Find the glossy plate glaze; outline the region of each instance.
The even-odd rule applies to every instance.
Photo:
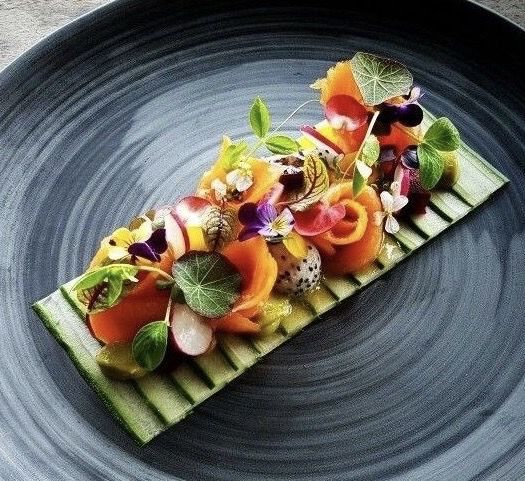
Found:
[[[521,479],[525,473],[525,256],[524,161],[525,89],[517,70],[523,58],[524,32],[470,3],[427,2],[429,15],[399,1],[389,8],[348,7],[348,11],[300,3],[266,1],[262,7],[240,2],[193,4],[179,2],[120,1],[99,10],[66,27],[31,50],[0,74],[0,220],[2,300],[0,304],[0,478],[13,480],[166,480],[170,479],[413,480]],[[278,119],[315,94],[306,86],[336,60],[349,57],[357,50],[371,51],[405,61],[426,92],[425,104],[432,112],[449,116],[459,128],[465,141],[510,178],[511,184],[472,215],[351,300],[345,302],[196,410],[194,414],[141,449],[122,431],[30,309],[30,304],[81,272],[102,236],[140,211],[173,200],[192,190],[199,175],[214,158],[220,135],[248,136],[246,113],[253,96],[263,94]],[[295,124],[318,120],[319,108],[302,110]]]

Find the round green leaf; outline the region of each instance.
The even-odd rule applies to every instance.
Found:
[[[444,160],[440,152],[430,145],[424,142],[418,146],[417,151],[420,167],[420,177],[422,186],[426,189],[430,190],[437,184],[441,177],[444,169]]]
[[[378,105],[385,101],[398,96],[408,94],[413,82],[413,76],[404,65],[396,61],[367,53],[357,52],[351,60],[352,73],[366,104],[371,106]]]
[[[424,136],[423,141],[439,151],[453,151],[459,148],[460,144],[460,136],[458,131],[451,121],[447,117],[443,117],[436,120],[428,129]]]
[[[155,321],[143,326],[135,336],[132,346],[132,352],[134,360],[142,367],[150,371],[158,367],[164,358],[167,349],[168,327],[165,321]]]
[[[234,265],[225,257],[217,252],[210,252],[190,251],[177,260],[173,268],[173,273],[176,283],[184,294],[184,298],[188,306],[197,313],[209,318],[220,317],[229,312],[239,295],[241,284],[241,275]]]

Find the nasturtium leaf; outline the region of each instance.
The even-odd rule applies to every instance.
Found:
[[[441,153],[437,149],[424,142],[418,146],[417,151],[419,161],[420,177],[422,187],[428,190],[432,189],[438,182],[442,175],[444,168],[444,159]]]
[[[394,97],[408,94],[413,83],[413,79],[412,75],[404,65],[396,61],[367,53],[357,52],[351,60],[352,73],[362,95],[365,104],[372,106],[378,105]]]
[[[453,151],[458,149],[460,145],[460,136],[458,131],[451,121],[445,117],[441,117],[435,121],[428,129],[424,135],[423,142],[431,146],[439,151]]]
[[[132,354],[134,359],[140,366],[149,371],[153,370],[159,366],[164,358],[167,349],[168,329],[168,324],[164,321],[156,321],[147,324],[141,328],[135,336],[132,345]]]
[[[275,154],[283,155],[290,154],[298,151],[299,147],[295,140],[285,135],[273,135],[268,138],[264,142],[269,151]]]
[[[270,128],[271,124],[271,119],[269,110],[266,104],[260,97],[256,97],[251,107],[249,115],[250,126],[251,126],[253,132],[257,137],[262,138],[266,136]]]
[[[184,293],[184,298],[188,306],[197,313],[210,318],[220,317],[229,312],[239,295],[241,284],[241,275],[235,266],[224,256],[217,252],[190,251],[177,260],[173,268],[173,274],[176,283]]]
[[[304,185],[303,189],[292,198],[288,203],[291,210],[296,211],[303,211],[318,201],[328,189],[329,185],[329,177],[327,169],[323,161],[317,155],[307,155],[304,161],[303,167]]]
[[[363,147],[361,151],[360,159],[367,165],[370,166],[374,165],[378,159],[380,154],[380,145],[379,141],[375,135],[371,134],[365,139]]]

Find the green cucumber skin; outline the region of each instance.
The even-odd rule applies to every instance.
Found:
[[[59,331],[57,331],[53,322],[48,313],[42,305],[40,300],[32,305],[34,311],[42,321],[47,330],[51,333],[61,347],[65,350],[82,377],[97,394],[110,413],[120,422],[123,427],[132,437],[137,444],[142,447],[148,443],[151,439],[147,439],[141,438],[138,434],[128,423],[128,422],[115,407],[111,399],[104,391],[100,389],[98,385],[84,367],[83,363],[79,360],[75,352],[63,338]]]
[[[231,369],[226,369],[224,363],[216,369],[209,362],[202,364],[195,360],[190,361],[184,369],[189,369],[188,376],[182,375],[177,376],[177,370],[168,378],[179,396],[183,396],[189,404],[173,417],[173,421],[169,422],[140,386],[135,387],[137,394],[142,397],[144,408],[156,414],[165,427],[147,436],[141,436],[126,417],[117,409],[110,396],[97,383],[83,363],[73,346],[68,343],[60,329],[65,328],[54,321],[44,302],[47,298],[37,302],[32,306],[35,312],[42,320],[48,330],[67,353],[82,376],[98,395],[111,413],[140,446],[145,445],[159,433],[190,414],[195,406],[205,400],[241,374],[262,357],[291,338],[322,315],[326,306],[335,305],[366,287],[377,277],[388,271],[403,261],[422,246],[427,244],[452,225],[462,220],[468,213],[472,212],[509,181],[506,177],[477,155],[467,145],[461,144],[460,161],[467,162],[473,177],[459,182],[446,192],[453,195],[466,206],[458,213],[451,207],[447,210],[438,199],[430,205],[431,215],[436,221],[431,223],[431,218],[420,217],[411,222],[411,227],[403,224],[403,229],[393,237],[403,253],[392,260],[379,260],[371,268],[348,278],[348,295],[344,285],[339,285],[339,294],[333,291],[338,288],[328,282],[321,284],[325,292],[323,303],[319,304],[320,295],[313,303],[304,298],[304,304],[311,312],[310,317],[305,317],[303,313],[295,323],[291,320],[286,329],[282,328],[271,337],[271,342],[254,338],[245,340],[246,348],[236,352],[225,343],[218,346],[219,355],[224,357]],[[61,299],[68,304],[81,319],[85,319],[85,312],[70,289],[72,282],[63,285],[60,289]],[[478,190],[466,190],[463,186],[468,179],[467,185],[476,187],[474,174],[480,178],[480,186]],[[432,117],[427,114],[425,121],[427,125]],[[313,308],[317,302],[320,311]],[[199,385],[194,384],[197,378]],[[204,386],[202,378],[206,380]]]

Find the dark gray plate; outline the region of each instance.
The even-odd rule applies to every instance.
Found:
[[[524,58],[525,32],[471,3],[425,1],[425,11],[407,2],[331,8],[325,4],[310,7],[308,2],[219,3],[134,1],[115,2],[64,28],[29,51],[0,74],[0,281],[3,293],[0,303],[0,478],[8,480],[129,480],[198,479],[419,480],[522,479],[525,475],[525,304],[524,163],[525,87],[517,71]],[[336,309],[198,409],[195,413],[142,450],[122,431],[30,309],[30,304],[81,272],[103,235],[149,206],[167,203],[192,190],[199,175],[214,159],[221,134],[248,135],[246,113],[253,96],[264,95],[278,120],[314,94],[307,85],[336,60],[351,57],[355,50],[371,51],[404,60],[426,92],[425,103],[433,113],[447,115],[458,125],[465,140],[511,179],[511,185],[471,216],[362,293]],[[313,107],[300,112],[295,124],[317,120],[321,111]]]

